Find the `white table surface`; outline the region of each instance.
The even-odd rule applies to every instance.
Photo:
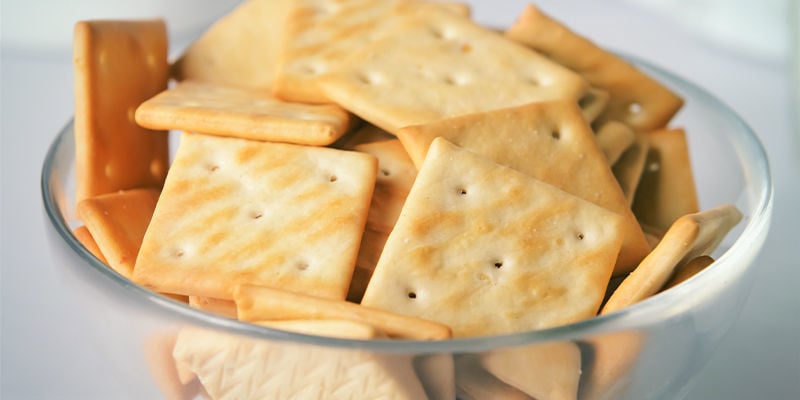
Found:
[[[798,102],[794,102],[791,58],[788,53],[766,60],[726,48],[699,37],[671,19],[629,3],[577,1],[539,1],[545,10],[599,43],[643,57],[699,84],[719,97],[739,113],[759,135],[769,154],[775,187],[774,219],[769,238],[758,260],[759,271],[751,295],[738,320],[692,388],[688,399],[800,399],[800,217],[800,133],[797,126]],[[0,380],[0,399],[95,399],[108,392],[114,381],[104,369],[103,357],[93,351],[80,329],[69,322],[82,311],[66,300],[69,289],[53,273],[45,243],[45,221],[39,186],[41,164],[50,142],[73,113],[71,57],[69,47],[71,21],[65,24],[38,24],[39,30],[53,29],[50,47],[29,48],[4,40],[0,68],[0,121],[2,128],[2,180],[0,201],[2,234],[0,243],[2,312]],[[476,20],[496,26],[508,26],[527,1],[473,1]],[[2,37],[11,38],[8,21],[27,18],[22,6],[2,0]]]

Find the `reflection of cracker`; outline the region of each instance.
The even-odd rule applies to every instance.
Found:
[[[124,276],[130,277],[144,236],[159,198],[159,191],[154,189],[134,189],[85,199],[78,204],[78,214],[95,240],[99,248],[108,261],[110,267]]]
[[[341,68],[322,78],[321,85],[326,96],[368,121],[392,133],[405,126],[421,124],[454,116],[553,99],[571,99],[576,101],[587,91],[587,85],[580,76],[524,47],[453,13],[436,8],[401,7],[397,12],[394,25],[386,30],[384,38],[364,48],[342,64]]]
[[[104,264],[108,265],[108,263],[91,234],[85,226],[81,226],[74,229],[73,233],[80,243],[91,253],[100,260]]]
[[[371,325],[384,332],[390,337],[410,339],[429,340],[446,339],[451,336],[450,330],[447,326],[437,323],[394,313],[383,310],[366,307],[353,303],[302,295],[269,288],[246,285],[241,285],[235,290],[234,295],[240,320],[251,321],[306,319],[341,319],[350,320]]]
[[[590,348],[587,353],[591,355],[590,360],[584,368],[580,383],[579,398],[589,400],[614,399],[621,397],[632,382],[632,370],[644,349],[645,337],[638,331],[624,331],[596,336],[587,339],[585,343]]]
[[[518,389],[502,381],[484,369],[480,364],[480,359],[474,355],[465,355],[456,357],[456,386],[459,399],[468,400],[499,399],[516,400],[533,400],[531,397]]]
[[[599,306],[620,247],[622,218],[616,214],[507,167],[492,162],[476,154],[458,147],[438,137],[433,143],[394,229],[391,233],[361,304],[439,322],[451,326],[454,336],[480,336],[542,328],[572,322],[593,316]]]
[[[145,354],[150,371],[156,383],[164,396],[168,400],[184,400],[195,399],[201,390],[199,383],[194,377],[193,373],[186,371],[179,372],[175,361],[172,355],[175,345],[177,337],[177,332],[161,332],[148,337],[145,346]],[[182,380],[181,375],[184,375]]]
[[[680,216],[697,212],[699,208],[693,174],[690,163],[689,151],[684,129],[666,129],[647,133],[649,144],[645,166],[632,206],[634,213],[641,222],[660,229],[665,230]]]
[[[234,286],[244,282],[277,287],[324,297],[345,299],[353,270],[375,180],[377,161],[371,155],[325,148],[243,140],[185,133],[144,241],[134,273],[136,282],[160,291],[225,299],[231,299]]]
[[[283,31],[285,17],[291,2],[290,0],[248,0],[243,2],[227,15],[220,19],[186,50],[170,69],[172,74],[177,80],[191,79],[230,85],[265,89],[271,87],[274,73],[274,69]]]
[[[411,356],[402,354],[384,354],[344,348],[323,347],[285,342],[274,342],[197,329],[183,329],[180,333],[173,353],[178,364],[197,375],[199,379],[213,399],[314,399],[331,398],[354,399],[425,399],[425,393],[413,369]],[[370,339],[362,337],[351,337],[355,339]]]
[[[660,128],[666,125],[683,104],[683,100],[667,88],[618,56],[606,51],[547,16],[533,5],[529,5],[511,28],[505,33],[508,37],[525,44],[567,67],[582,74],[592,85],[609,92],[610,98],[607,108],[600,117],[600,121],[615,120],[622,121],[639,131],[647,131]]]
[[[686,263],[699,256],[710,254],[730,230],[740,221],[742,216],[735,206],[729,205],[724,205],[712,209],[681,217],[671,226],[657,246],[653,250],[631,274],[620,284],[602,310],[601,314],[607,314],[638,302],[658,292],[668,280],[677,266]]]
[[[615,274],[628,272],[647,254],[649,248],[640,227],[610,169],[607,161],[595,142],[595,138],[588,124],[581,116],[580,110],[573,101],[558,101],[534,103],[516,107],[466,115],[417,126],[406,127],[398,131],[398,136],[417,165],[421,164],[433,138],[441,136],[457,145],[480,154],[499,164],[503,164],[557,187],[569,193],[613,211],[625,218],[623,245],[615,269]]]
[[[75,103],[76,196],[78,202],[88,197],[141,187],[160,187],[164,181],[168,165],[168,139],[166,134],[143,129],[134,122],[134,112],[140,103],[165,89],[167,84],[167,37],[164,22],[160,20],[144,21],[85,21],[76,23],[74,33]]]
[[[504,382],[518,389],[536,399],[576,399],[581,371],[581,356],[579,346],[569,342],[555,342],[549,343],[495,350],[489,352],[481,356],[481,363],[485,369]]]
[[[137,109],[135,115],[137,123],[147,128],[179,130],[249,139],[324,146],[333,143],[349,129],[350,114],[336,105],[313,105],[283,102],[262,91],[237,88],[198,81],[184,81],[146,101]]]

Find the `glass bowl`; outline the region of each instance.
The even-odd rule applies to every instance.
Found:
[[[681,398],[737,317],[750,290],[757,255],[767,236],[772,210],[772,187],[766,155],[755,134],[730,108],[694,84],[635,57],[625,57],[685,98],[686,104],[670,125],[686,128],[701,210],[732,202],[743,212],[744,220],[731,232],[714,254],[715,264],[678,286],[618,312],[550,329],[508,335],[443,341],[353,340],[319,337],[270,329],[206,313],[142,288],[102,264],[80,244],[71,232],[79,223],[74,213],[74,141],[71,121],[55,138],[44,161],[41,179],[44,208],[50,220],[48,234],[53,266],[83,304],[94,342],[122,384],[119,391],[137,398],[178,397],[192,398],[199,393],[196,382],[180,383],[193,377],[175,368],[171,353],[176,335],[181,336],[183,362],[206,363],[206,368],[224,368],[228,382],[205,382],[210,393],[215,396],[239,383],[253,394],[273,384],[288,389],[302,380],[303,394],[329,393],[337,377],[369,389],[394,391],[412,398],[464,398],[513,398],[520,395],[516,385],[538,399],[563,398],[610,399]],[[366,398],[375,394],[365,390],[355,397]],[[232,397],[241,398],[247,393],[237,391]]]

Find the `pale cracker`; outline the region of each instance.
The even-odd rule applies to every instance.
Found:
[[[375,327],[366,323],[344,319],[298,319],[294,320],[254,321],[258,325],[281,330],[298,333],[321,336],[339,338],[361,338],[378,339],[387,337],[384,333]]]
[[[535,400],[518,389],[500,380],[486,370],[481,366],[479,357],[475,355],[462,355],[456,357],[456,386],[458,395],[458,399],[467,400],[499,399],[512,400]]]
[[[143,238],[150,222],[159,197],[159,191],[154,189],[135,189],[107,194],[85,199],[78,204],[77,209],[78,215],[88,229],[111,268],[130,279]]]
[[[456,146],[440,137],[433,142],[395,227],[390,236],[362,301],[363,305],[439,322],[452,328],[454,337],[491,335],[539,329],[573,322],[593,316],[599,307],[621,245],[623,217],[507,167]]]
[[[73,50],[75,89],[75,118],[74,125],[76,160],[76,203],[93,196],[142,187],[159,187],[163,184],[169,163],[167,135],[139,127],[134,120],[134,112],[140,103],[165,89],[167,84],[167,36],[164,22],[160,20],[122,21],[79,21],[74,28]]]
[[[313,346],[308,344],[258,339],[196,328],[185,328],[179,334],[173,354],[178,364],[197,375],[212,399],[359,399],[416,400],[425,398],[425,393],[413,369],[411,355],[371,352],[355,349]],[[351,337],[363,340],[370,337]]]
[[[689,279],[712,264],[714,260],[711,256],[703,255],[691,260],[685,264],[677,266],[673,274],[664,286],[662,291],[673,287]]]
[[[230,300],[212,298],[200,296],[192,296],[188,296],[188,302],[191,307],[222,316],[234,319],[237,319],[237,312],[235,303]]]
[[[383,141],[363,144],[355,146],[355,150],[370,154],[378,158],[378,172],[375,187],[364,233],[362,239],[358,257],[347,300],[359,302],[361,298],[388,237],[398,217],[416,176],[416,168],[398,139]]]
[[[323,146],[333,143],[349,129],[351,118],[348,112],[335,105],[313,105],[285,102],[274,98],[267,92],[196,81],[184,81],[146,101],[135,112],[136,122],[146,128],[179,130],[265,141],[282,142]]]
[[[91,234],[85,226],[80,226],[74,229],[73,233],[77,240],[92,254],[100,261],[104,264],[108,265],[108,262],[102,253],[94,239]]]
[[[571,400],[577,399],[578,386],[581,373],[581,352],[576,344],[569,342],[554,342],[520,347],[516,347],[493,350],[482,355],[481,363],[485,369],[502,381],[518,389],[536,399]]]
[[[632,206],[633,212],[642,223],[651,225],[656,228],[666,230],[678,217],[699,211],[698,200],[691,165],[687,140],[683,129],[665,129],[648,133],[647,136],[649,145],[644,170],[637,189]]]
[[[393,27],[389,28],[383,38],[360,51],[342,63],[341,68],[322,78],[321,86],[328,97],[362,118],[392,133],[405,126],[427,123],[449,117],[552,99],[569,99],[576,101],[586,93],[588,86],[580,76],[534,52],[462,17],[436,8],[419,9],[412,7],[400,7]]]
[[[618,121],[607,121],[599,126],[596,132],[596,137],[597,143],[605,155],[609,165],[614,165],[626,150],[636,142],[636,133],[629,127],[623,123]]]
[[[394,0],[296,0],[291,7],[287,17],[286,28],[276,69],[275,96],[289,100],[310,103],[329,103],[330,101],[320,89],[319,79],[327,73],[336,70],[342,61],[356,51],[380,37],[387,24],[392,23],[392,12],[399,2]],[[468,15],[469,7],[465,5],[451,4],[437,4],[448,11]],[[410,2],[414,7],[425,6],[422,2]]]
[[[184,371],[179,373],[174,359],[172,355],[177,338],[177,332],[169,331],[154,333],[145,339],[145,356],[149,370],[155,382],[166,400],[189,400],[197,398],[201,390],[199,382],[190,371]],[[185,384],[182,380],[180,374],[185,374]]]
[[[352,150],[357,145],[393,139],[396,137],[395,136],[369,123],[365,123],[360,127],[343,136],[339,141],[331,145],[331,147],[348,150]]]
[[[622,190],[629,205],[633,204],[634,198],[644,170],[646,162],[649,146],[649,142],[647,134],[637,132],[634,143],[624,152],[612,167],[612,171]]]
[[[287,14],[292,1],[288,0],[245,0],[228,14],[217,21],[198,39],[190,45],[171,67],[171,75],[178,80],[198,80],[242,87],[265,89],[271,88],[275,72],[275,68]]]
[[[658,292],[671,277],[675,268],[697,257],[710,254],[727,234],[742,219],[742,214],[732,205],[724,205],[708,210],[683,216],[674,222],[659,243],[634,271],[629,274],[612,295],[603,308],[601,314],[611,313],[640,301]]]
[[[590,87],[585,95],[578,100],[578,103],[587,122],[591,123],[599,117],[605,109],[609,101],[610,97],[607,91],[594,87]]]
[[[241,285],[234,290],[234,295],[240,319],[246,321],[307,319],[344,319],[369,324],[384,332],[390,337],[396,338],[426,340],[439,340],[451,337],[451,330],[446,326],[441,324],[383,310],[372,308],[349,302],[326,299],[274,289],[249,285]]]
[[[627,272],[634,268],[650,250],[643,233],[605,159],[588,124],[581,116],[580,109],[572,100],[555,101],[536,103],[451,118],[423,125],[403,128],[397,133],[413,160],[420,165],[430,144],[435,137],[442,137],[460,146],[480,154],[495,162],[508,166],[614,212],[625,218],[623,246],[615,267],[615,274]]]
[[[592,336],[582,341],[582,348],[584,355],[584,361],[579,389],[578,398],[589,400],[603,400],[623,398],[635,375],[633,371],[646,345],[647,337],[639,331],[633,330],[624,331]]]
[[[245,282],[278,287],[324,297],[345,299],[374,185],[377,163],[374,157],[361,153],[322,148],[184,133],[151,224],[145,236],[134,273],[134,280],[143,285],[161,291],[231,300],[234,286]]]
[[[601,48],[543,13],[535,5],[528,5],[512,27],[505,33],[508,37],[530,47],[557,62],[583,75],[591,85],[609,91],[610,98],[606,109],[599,118],[600,122],[611,120],[621,121],[638,131],[648,131],[664,127],[683,105],[683,100],[669,89],[622,58]]]

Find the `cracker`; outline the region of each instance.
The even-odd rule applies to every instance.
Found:
[[[92,254],[100,261],[104,264],[108,265],[108,262],[102,253],[98,246],[96,242],[89,231],[85,226],[80,226],[74,229],[73,233],[77,240]]]
[[[609,101],[610,97],[607,91],[594,87],[590,87],[587,93],[577,101],[580,107],[586,120],[590,123],[596,120],[602,113],[605,109]]]
[[[343,60],[350,56],[353,52],[380,37],[386,25],[392,23],[391,14],[398,2],[394,0],[297,0],[290,9],[286,24],[286,32],[281,48],[274,90],[275,95],[288,100],[311,103],[329,103],[329,99],[320,89],[319,83],[322,76],[337,69]],[[444,6],[448,12],[469,14],[469,7],[465,5]],[[415,3],[413,7],[419,7],[421,3]]]
[[[304,343],[274,342],[195,328],[186,328],[180,332],[173,354],[178,364],[196,374],[212,399],[321,399],[325,398],[348,399],[425,399],[425,393],[413,369],[411,355],[371,352],[355,349],[313,346]],[[368,337],[352,337],[352,339],[371,339]]]
[[[601,48],[543,13],[535,5],[528,5],[512,27],[506,33],[507,37],[524,44],[545,55],[555,61],[583,75],[590,84],[609,92],[610,98],[606,109],[598,119],[602,122],[612,120],[621,121],[638,131],[644,132],[664,127],[683,105],[683,100],[669,89],[622,58]]]
[[[188,302],[191,307],[222,316],[234,319],[237,319],[237,315],[236,306],[234,302],[230,300],[220,299],[198,296],[188,296]]]
[[[349,301],[359,302],[380,256],[389,234],[394,226],[416,176],[416,168],[398,139],[369,143],[355,146],[355,150],[370,154],[378,158],[378,172],[375,187],[364,233],[362,239],[358,257],[348,296]]]
[[[614,165],[622,155],[636,140],[636,134],[632,129],[623,123],[616,121],[607,121],[599,126],[596,133],[596,137],[597,143],[605,155],[610,165]]]
[[[633,201],[632,208],[637,217],[642,223],[651,225],[656,228],[666,230],[679,216],[698,212],[699,208],[697,195],[690,160],[688,144],[683,129],[667,129],[652,132],[647,135],[649,145],[644,170]]]
[[[200,392],[200,388],[199,381],[193,377],[192,373],[182,372],[187,374],[186,383],[182,382],[174,360],[172,354],[177,338],[177,333],[170,331],[168,332],[160,332],[152,335],[147,338],[145,344],[145,355],[150,372],[154,380],[164,396],[168,400],[188,400],[197,398]]]
[[[684,216],[675,221],[666,233],[658,245],[642,262],[620,285],[614,292],[603,308],[601,314],[611,313],[640,301],[658,292],[670,278],[677,267],[697,257],[710,254],[727,234],[743,217],[734,205],[723,205],[712,209]]]
[[[377,161],[370,155],[331,149],[184,133],[160,200],[142,245],[133,279],[146,287],[161,291],[231,300],[233,288],[243,282],[277,287],[323,297],[344,299],[353,270],[375,180]]]
[[[450,338],[451,333],[449,328],[441,324],[377,309],[362,306],[354,303],[333,300],[292,293],[280,290],[250,285],[241,285],[235,290],[234,295],[240,319],[247,321],[307,319],[344,319],[371,325],[384,332],[390,337],[397,338],[425,340],[437,340]]]
[[[433,142],[395,227],[391,233],[362,301],[363,305],[439,322],[452,328],[454,337],[491,335],[538,329],[572,322],[593,316],[599,307],[622,241],[623,217],[507,167],[492,162],[476,154],[458,147],[442,138],[437,138]]]
[[[393,139],[396,137],[395,136],[369,123],[365,123],[364,125],[348,134],[344,136],[338,141],[331,146],[333,147],[348,150],[354,149],[357,145]]]
[[[623,246],[615,267],[615,274],[629,272],[649,251],[649,247],[639,225],[595,140],[593,133],[574,102],[567,100],[536,103],[462,116],[417,126],[403,128],[397,133],[415,163],[420,165],[430,144],[435,137],[441,136],[456,144],[485,156],[495,162],[508,166],[617,213],[625,217]]]
[[[323,77],[320,82],[326,96],[362,118],[392,133],[405,126],[427,123],[449,117],[540,101],[565,98],[576,101],[587,92],[587,84],[580,76],[532,51],[472,22],[467,18],[436,8],[399,7],[394,25],[386,29],[385,36],[343,62],[339,69]]]
[[[636,133],[635,141],[620,157],[612,167],[612,171],[618,182],[622,190],[629,205],[633,204],[634,198],[643,173],[645,168],[649,146],[648,135],[643,133]]]
[[[75,89],[75,118],[74,125],[76,160],[76,203],[93,196],[142,187],[160,187],[164,182],[169,161],[167,135],[141,128],[133,120],[134,111],[140,103],[165,89],[167,84],[167,34],[163,20],[121,21],[95,21],[79,21],[74,28],[73,50]]]
[[[145,127],[153,129],[171,129],[265,141],[272,141],[323,146],[333,143],[347,131],[351,122],[349,113],[336,105],[311,105],[285,102],[274,98],[266,92],[220,85],[206,82],[184,81],[173,88],[163,92],[141,104],[135,112],[136,122]]]
[[[534,400],[529,396],[516,388],[503,382],[487,371],[481,366],[479,357],[472,355],[463,355],[456,358],[456,386],[458,395],[458,399],[467,400],[497,399],[516,400]]]
[[[191,44],[171,67],[171,75],[178,80],[196,80],[250,88],[271,89],[277,59],[287,14],[292,2],[288,0],[246,0],[211,26],[201,37]]]
[[[628,330],[589,337],[581,343],[584,354],[584,360],[578,398],[591,400],[624,398],[627,390],[633,381],[634,374],[632,370],[636,365],[646,346],[647,337],[637,330]]]
[[[83,221],[102,253],[106,258],[110,267],[125,277],[131,278],[132,273],[141,244],[159,198],[159,191],[154,189],[133,189],[89,198],[78,203],[77,210],[79,218]]]
[[[675,286],[687,280],[706,268],[714,262],[714,260],[711,256],[703,255],[693,259],[686,264],[680,265],[676,268],[673,274],[664,286],[662,290],[666,290]]]
[[[385,338],[386,336],[383,332],[371,325],[361,322],[343,319],[299,319],[297,320],[261,321],[254,321],[255,324],[271,328],[298,333],[339,338],[365,338],[374,339]]]
[[[576,399],[581,371],[581,355],[580,350],[576,344],[568,342],[554,342],[513,348],[498,349],[488,352],[481,357],[481,363],[485,369],[502,381],[522,391],[535,399]]]

